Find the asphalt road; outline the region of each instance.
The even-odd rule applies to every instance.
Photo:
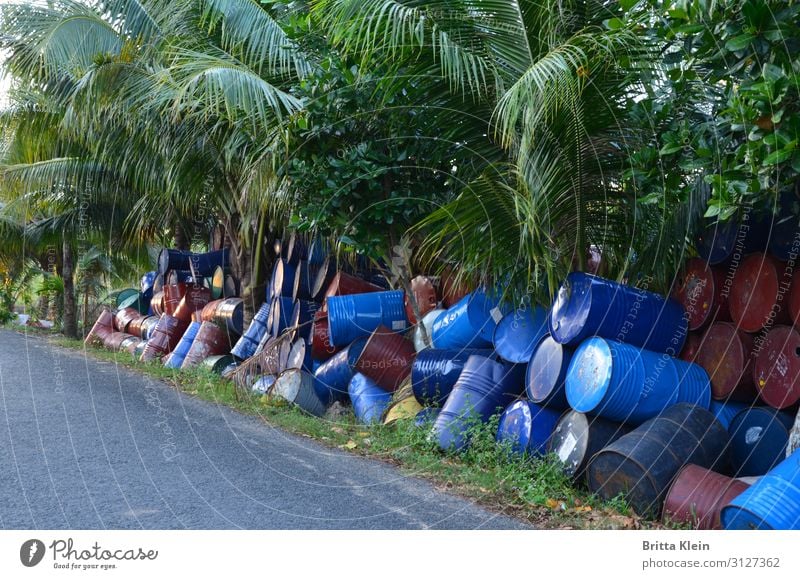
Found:
[[[423,529],[524,528],[519,521],[487,511],[468,501],[437,491],[432,485],[380,462],[359,458],[289,434],[227,408],[184,395],[162,383],[119,366],[52,345],[40,338],[0,329],[0,528],[23,529]]]

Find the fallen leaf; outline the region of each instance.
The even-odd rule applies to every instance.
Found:
[[[574,510],[576,511],[574,512],[588,512],[592,511],[592,507],[587,505],[588,506],[576,506]]]
[[[353,449],[355,449],[358,445],[355,441],[351,440],[348,441],[348,442],[343,445],[340,446],[340,448]]]

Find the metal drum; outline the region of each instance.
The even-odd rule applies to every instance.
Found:
[[[795,405],[800,399],[800,333],[790,326],[776,326],[769,331],[761,344],[761,348],[755,360],[753,372],[756,387],[761,399],[773,408],[782,409]]]
[[[251,392],[256,395],[267,395],[271,394],[272,388],[278,376],[273,375],[263,375],[254,382],[251,388]]]
[[[560,344],[548,335],[540,341],[532,355],[528,364],[526,374],[526,393],[528,398],[537,404],[555,409],[566,410],[569,406],[566,394],[565,385],[567,372],[574,351],[571,347]]]
[[[499,443],[509,445],[510,450],[517,454],[539,455],[544,453],[553,432],[560,417],[560,412],[539,406],[527,400],[518,400],[510,404],[501,415],[496,438]]]
[[[271,334],[276,337],[281,335],[286,330],[291,328],[292,317],[294,308],[294,304],[291,298],[278,295],[273,300],[269,314],[270,316],[269,325]]]
[[[141,294],[137,289],[133,288],[127,288],[118,292],[115,302],[115,304],[118,309],[122,307],[122,303],[131,298],[135,296],[137,297]]]
[[[687,362],[697,363],[696,357],[701,348],[702,342],[702,335],[698,332],[690,332],[688,335],[683,347],[680,353],[679,358]],[[712,381],[712,388],[713,386],[713,379]]]
[[[118,332],[127,332],[128,328],[132,321],[140,317],[141,315],[138,310],[131,308],[125,308],[117,311],[117,312],[114,318],[114,325]]]
[[[432,427],[437,417],[440,412],[439,408],[427,407],[429,408],[424,408],[417,413],[413,424],[418,427]]]
[[[710,404],[710,385],[707,375],[700,367],[662,354],[639,349],[630,345],[598,337],[588,339],[575,351],[567,373],[566,382],[566,393],[570,406],[579,412],[593,413],[614,421],[638,424],[655,416],[664,409],[678,402],[699,403],[707,409]]]
[[[783,261],[794,261],[800,252],[800,199],[798,195],[800,187],[796,186],[794,190],[790,189],[782,191],[778,199],[778,214],[774,217],[771,228],[769,250],[772,255]]]
[[[244,360],[254,355],[259,344],[267,333],[267,324],[269,316],[270,304],[265,301],[256,313],[247,329],[232,348],[231,353],[240,360]]]
[[[306,261],[300,261],[295,270],[295,275],[292,292],[292,298],[295,300],[311,300],[313,297],[313,283],[318,271],[318,267]]]
[[[790,318],[792,323],[796,328],[800,327],[800,269],[799,269],[793,273],[788,300],[788,306]]]
[[[218,265],[215,269],[211,278],[210,291],[210,300],[217,300],[222,298],[224,293],[225,277],[225,269]]]
[[[314,387],[319,398],[326,407],[336,401],[343,402],[347,400],[348,386],[355,372],[355,366],[363,350],[367,340],[361,337],[320,365],[314,373]]]
[[[339,351],[339,348],[334,347],[330,342],[328,331],[328,318],[327,313],[322,310],[318,310],[314,315],[314,320],[312,324],[312,329],[310,341],[312,350],[312,355],[313,359],[320,361],[326,360]]]
[[[129,338],[133,337],[132,335],[124,332],[111,332],[104,338],[103,343],[106,348],[115,352],[119,351],[121,348],[121,344],[125,342]]]
[[[673,294],[675,298],[683,307],[688,317],[688,330],[698,330],[712,320],[721,321],[730,321],[730,316],[727,300],[727,294],[725,286],[725,273],[721,268],[711,266],[704,260],[697,258],[692,258],[686,262],[683,276],[679,278],[678,285]]]
[[[498,354],[505,360],[512,363],[528,363],[537,345],[548,335],[547,320],[547,311],[538,305],[522,309],[518,309],[504,316],[496,326],[493,336],[494,347]]]
[[[391,401],[391,394],[364,375],[356,372],[348,384],[348,394],[351,401],[356,418],[362,423],[367,424],[378,423]]]
[[[595,335],[674,356],[682,349],[688,329],[682,306],[676,301],[657,294],[621,284],[599,277],[579,272],[569,274],[561,286],[550,313],[549,322],[550,335],[559,343],[575,346],[590,337]]]
[[[219,355],[215,355],[205,358],[202,362],[202,366],[212,372],[220,375],[232,366],[235,366],[236,362],[233,356],[226,354]]]
[[[277,259],[273,268],[272,281],[273,292],[275,296],[279,296],[288,298],[292,298],[293,294],[296,271],[296,265],[289,264],[285,259]]]
[[[593,417],[572,410],[563,414],[554,429],[548,445],[548,452],[555,454],[561,463],[563,472],[568,476],[576,480],[583,479],[590,460],[598,452],[609,445],[623,435],[630,431],[629,427],[597,417]]]
[[[438,416],[433,428],[435,439],[442,450],[463,450],[469,443],[469,428],[476,424],[487,421],[493,414],[501,412],[517,396],[522,392],[522,383],[516,379],[516,373],[504,364],[482,356],[473,355],[469,357],[451,393]]]
[[[323,263],[330,253],[330,245],[326,239],[315,237],[308,246],[307,255],[307,259],[309,263],[315,266],[319,266]]]
[[[290,327],[297,328],[297,335],[305,340],[309,340],[311,335],[311,326],[314,319],[314,315],[319,308],[316,302],[304,300],[295,300],[290,323]]]
[[[282,398],[294,404],[303,410],[315,416],[322,416],[325,412],[326,408],[316,395],[314,387],[314,377],[310,374],[301,370],[291,369],[283,372],[279,375],[272,388],[272,395]]]
[[[156,281],[157,271],[151,271],[145,273],[140,280],[140,291],[143,296],[148,300],[152,297]]]
[[[302,260],[307,259],[308,253],[308,247],[305,240],[294,231],[290,236],[287,245],[286,256],[286,260],[292,264],[296,264]]]
[[[736,497],[722,510],[721,521],[725,529],[735,529],[800,530],[800,448],[792,454],[749,488]]]
[[[396,290],[327,297],[329,332],[331,343],[335,346],[343,346],[360,337],[369,336],[378,326],[384,326],[394,331],[404,331],[408,326],[404,305],[404,291]]]
[[[436,308],[439,302],[437,289],[432,278],[424,276],[417,276],[410,281],[411,291],[414,297],[420,317],[423,318],[430,312]],[[407,319],[412,324],[418,324],[418,320],[411,302],[410,296],[406,294],[404,297],[404,303]]]
[[[188,323],[192,321],[192,317],[195,312],[200,312],[211,299],[211,291],[206,287],[192,285],[188,286],[184,295],[175,310],[173,316]]]
[[[119,307],[122,309],[130,308],[135,310],[139,313],[144,314],[148,312],[150,304],[150,300],[146,299],[143,294],[137,293],[120,301]]]
[[[110,310],[103,309],[97,319],[84,341],[85,346],[102,344],[105,337],[109,334],[114,331],[114,317]]]
[[[696,247],[697,251],[701,258],[713,265],[717,265],[723,263],[733,254],[737,244],[737,238],[739,235],[739,225],[737,221],[733,220],[722,222],[717,219],[712,222],[707,224],[697,237]]]
[[[163,290],[164,292],[164,313],[165,313],[173,317],[176,310],[187,290],[187,283],[180,282],[180,283],[165,285]],[[184,318],[185,323],[189,323]]]
[[[781,287],[784,277],[786,266],[770,255],[755,253],[745,257],[737,269],[730,290],[729,305],[731,317],[738,328],[746,332],[756,332],[766,327],[789,322],[788,309],[781,303],[783,297]]]
[[[409,376],[416,353],[412,343],[399,334],[395,333],[383,326],[379,326],[368,339],[356,363],[357,370],[372,380],[387,391],[392,392]]]
[[[166,358],[164,366],[169,368],[180,369],[201,326],[201,322],[193,321],[189,325],[183,334],[180,340],[172,352]]]
[[[384,291],[384,288],[355,276],[340,271],[333,277],[324,294],[325,298],[339,296],[350,295]]]
[[[243,332],[244,313],[243,298],[227,298],[218,301],[211,320],[227,332],[229,339],[241,336]]]
[[[695,529],[712,530],[721,529],[720,513],[723,506],[745,491],[750,486],[745,482],[734,479],[689,463],[681,469],[667,492],[662,516],[664,523],[675,522],[689,524]]]
[[[206,277],[212,276],[216,267],[228,268],[230,264],[229,255],[229,250],[226,248],[220,250],[197,254],[190,251],[164,248],[159,255],[158,261],[160,274],[172,270],[194,270],[197,276]]]
[[[439,406],[444,403],[455,385],[467,361],[471,355],[476,355],[491,358],[495,355],[492,350],[482,349],[427,349],[418,353],[412,365],[411,376],[411,383],[415,398],[423,405]]]
[[[423,318],[421,322],[417,323],[414,328],[412,334],[412,340],[414,344],[414,348],[418,352],[432,347],[431,340],[433,324],[435,321],[445,310],[439,309],[434,309],[426,314]],[[427,342],[423,333],[424,332],[427,336]]]
[[[324,299],[326,291],[336,275],[336,262],[331,256],[327,256],[318,267],[316,275],[312,283],[312,298],[321,301]]]
[[[714,414],[716,419],[728,430],[734,417],[740,412],[749,408],[749,405],[740,402],[730,401],[720,402],[722,401],[712,400],[709,410]]]
[[[142,321],[141,336],[142,340],[148,340],[153,334],[160,318],[160,316],[149,316]]]
[[[136,349],[142,340],[135,336],[131,335],[121,342],[119,348],[119,352],[126,352],[132,355],[135,353]]]
[[[494,331],[497,324],[502,318],[503,314],[494,300],[489,298],[485,292],[477,291],[466,296],[443,313],[433,322],[432,337],[434,347],[443,349],[462,348],[491,348]]]
[[[744,409],[733,417],[728,428],[731,441],[731,460],[733,472],[736,476],[759,476],[765,474],[784,458],[786,451],[790,433],[794,420],[792,415],[769,408],[756,407]]]
[[[228,352],[230,347],[227,335],[221,328],[212,322],[202,322],[180,368],[185,369],[197,365],[210,356],[220,355]]]
[[[695,358],[697,364],[703,367],[711,379],[713,397],[718,400],[732,399],[748,401],[755,399],[756,394],[753,384],[752,370],[753,366],[753,337],[745,332],[738,330],[734,324],[726,322],[715,322],[706,331],[703,337],[702,344]]]
[[[469,285],[463,282],[459,282],[456,277],[451,268],[448,267],[443,270],[441,278],[441,286],[442,302],[445,308],[449,308],[461,301],[471,291]]]
[[[286,369],[300,369],[313,374],[320,367],[315,365],[310,354],[310,348],[305,340],[299,338],[291,346],[286,364]]]
[[[188,325],[188,324],[167,314],[162,314],[148,338],[147,344],[142,353],[140,361],[148,361],[163,357],[171,352],[175,348]]]
[[[154,293],[153,297],[150,303],[150,309],[153,315],[159,317],[164,313],[164,293],[162,289]]]
[[[727,465],[728,434],[708,410],[687,404],[677,404],[618,439],[595,455],[588,466],[588,482],[590,490],[605,500],[609,500],[621,494],[640,516],[657,516],[660,511],[666,491],[679,470],[686,464],[693,464],[711,469],[724,469]]]

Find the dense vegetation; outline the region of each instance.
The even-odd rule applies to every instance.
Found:
[[[154,247],[229,245],[250,306],[258,306],[270,267],[269,239],[289,228],[330,237],[341,251],[388,259],[397,243],[412,248],[415,267],[433,274],[448,264],[469,283],[501,283],[515,295],[545,302],[567,270],[585,267],[590,246],[602,248],[605,275],[647,280],[650,287],[667,291],[703,218],[736,219],[744,206],[771,212],[779,192],[794,183],[800,170],[798,95],[800,67],[800,5],[790,0],[173,0],[53,0],[6,4],[0,12],[0,41],[13,87],[2,121],[2,182],[0,192],[0,310],[32,298],[30,279],[38,278],[39,311],[63,312],[64,333],[77,333],[79,303],[103,298],[104,288],[128,284],[152,262]]]

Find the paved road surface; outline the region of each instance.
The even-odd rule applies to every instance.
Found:
[[[74,351],[52,346],[42,339],[0,329],[0,528],[89,529],[211,529],[232,528],[263,529],[318,529],[521,528],[519,521],[489,512],[465,500],[438,492],[427,482],[407,476],[389,465],[353,456],[286,433],[228,409],[178,393],[163,383]]]

